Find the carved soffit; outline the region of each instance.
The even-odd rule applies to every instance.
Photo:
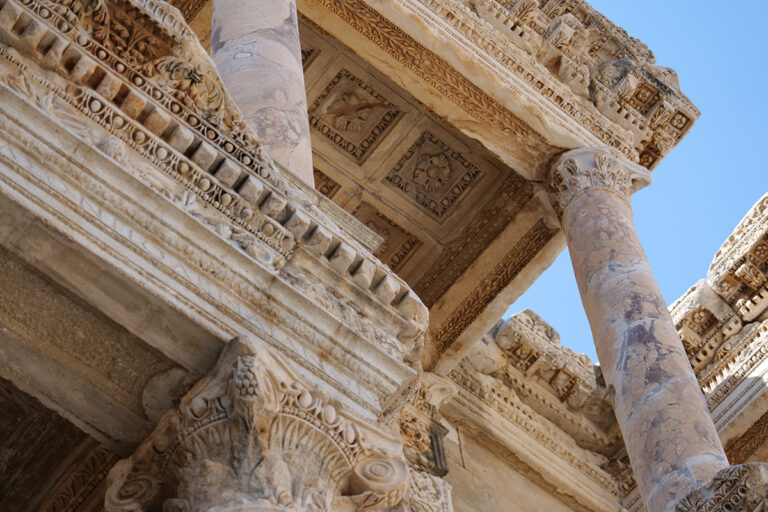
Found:
[[[441,116],[487,146],[507,164],[520,168],[527,177],[532,177],[530,162],[521,164],[528,156],[511,154],[509,133],[516,139],[541,139],[552,146],[567,147],[602,144],[617,148],[627,157],[651,169],[684,137],[700,114],[680,91],[674,71],[655,65],[653,54],[642,43],[630,37],[581,0],[519,1],[504,5],[493,0],[472,1],[470,6],[454,0],[404,0],[372,7],[363,1],[307,0],[299,3],[299,10],[389,76],[401,76],[400,83]],[[460,122],[468,116],[475,120],[476,126]],[[501,145],[506,137],[507,149]]]
[[[556,147],[604,144],[619,148],[625,155],[651,169],[683,138],[700,114],[680,89],[676,72],[656,64],[652,53],[643,43],[629,36],[582,0],[522,0],[504,3],[493,0],[475,0],[464,3],[453,0],[405,0],[389,5],[377,5],[375,10],[363,1],[309,0],[297,3],[300,11],[390,76],[408,76],[403,85],[444,118],[488,146],[506,162],[527,172],[533,169],[519,163],[522,153],[513,140],[502,148],[503,134],[532,139],[539,137]],[[201,38],[207,37],[211,2],[176,0],[175,4],[202,30]],[[456,113],[457,109],[488,126],[467,126]],[[447,100],[441,104],[428,96],[435,90]],[[420,18],[424,23],[414,24],[412,18]],[[547,121],[537,117],[542,110]]]

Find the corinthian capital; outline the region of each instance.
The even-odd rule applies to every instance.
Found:
[[[651,183],[650,173],[646,168],[627,159],[617,149],[606,147],[586,147],[569,151],[561,155],[555,162],[549,176],[548,184],[552,203],[556,210],[561,213],[577,193],[583,190],[598,188],[610,190],[619,194],[629,201],[629,195]]]
[[[400,450],[378,448],[367,434],[373,433],[371,427],[360,424],[339,406],[302,382],[281,359],[255,339],[239,336],[227,344],[215,368],[191,389],[176,409],[165,414],[154,431],[129,458],[118,462],[109,473],[105,504],[106,512],[190,512],[202,510],[264,512],[368,512],[398,505],[406,493],[409,480],[408,469]]]

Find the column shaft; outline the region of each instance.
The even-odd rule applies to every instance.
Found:
[[[266,147],[271,157],[282,164],[308,184],[313,185],[312,151],[309,130],[306,95],[302,65],[295,0],[213,0],[211,53],[223,82],[261,143]]]
[[[649,512],[670,511],[681,498],[712,479],[718,471],[729,465],[697,381],[634,228],[628,195],[637,176],[647,179],[647,171],[638,169],[631,163],[606,150],[574,150],[575,158],[562,157],[552,176],[561,190],[566,189],[562,222],[585,311],[588,317],[606,383],[615,391],[615,410],[639,487]],[[640,173],[630,177],[630,171]]]

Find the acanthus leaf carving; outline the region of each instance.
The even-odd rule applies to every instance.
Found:
[[[301,383],[284,363],[256,340],[248,337],[237,337],[225,347],[217,364],[208,376],[200,380],[181,401],[177,409],[166,413],[153,433],[140,445],[132,456],[119,462],[110,473],[106,501],[107,512],[191,511],[212,509],[231,510],[241,507],[256,511],[326,512],[339,509],[361,512],[395,506],[402,500],[408,483],[407,469],[402,456],[377,448],[356,423],[350,420],[340,408],[322,395]]]
[[[607,189],[620,195],[628,201],[631,194],[649,184],[651,180],[649,172],[640,165],[628,160],[619,152],[613,148],[607,147],[587,147],[569,151],[560,156],[555,163],[550,174],[548,184],[550,189],[552,204],[560,214],[576,194],[583,190],[595,188]]]

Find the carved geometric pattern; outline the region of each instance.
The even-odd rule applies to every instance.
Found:
[[[340,184],[335,181],[322,172],[315,168],[313,171],[315,183],[315,189],[331,200],[334,196],[341,188]]]
[[[519,273],[551,239],[559,230],[548,227],[541,218],[512,248],[496,265],[492,271],[486,275],[441,325],[432,332],[432,341],[438,354],[444,353],[476,318],[484,311],[487,306]]]
[[[643,83],[638,86],[627,101],[628,104],[644,115],[646,114],[657,104],[661,97],[660,96],[659,90],[649,84]]]
[[[477,167],[426,130],[400,159],[395,166],[385,178],[385,182],[406,194],[434,218],[441,219],[450,211],[453,205],[473,184],[482,172]]]
[[[511,173],[499,187],[499,193],[483,209],[464,230],[454,242],[446,248],[437,263],[426,272],[414,286],[414,290],[427,307],[431,307],[469,267],[498,234],[502,232],[532,195],[532,190],[519,175]]]
[[[384,215],[368,203],[362,202],[355,211],[354,216],[383,238],[383,241],[375,253],[380,260],[388,265],[393,271],[397,272],[421,245],[421,241]]]
[[[347,69],[342,69],[331,81],[309,109],[309,124],[355,159],[358,164],[362,163],[366,157],[392,126],[402,113],[399,109],[369,85],[353,75]]]

